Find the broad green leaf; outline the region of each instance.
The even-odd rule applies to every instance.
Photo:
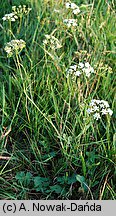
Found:
[[[61,192],[63,188],[59,185],[53,185],[55,186],[50,186],[50,188],[52,192],[61,193]]]
[[[76,179],[76,175],[74,174],[70,177],[68,177],[68,184],[72,184],[76,182],[77,180]]]
[[[76,175],[76,177],[77,181],[81,183],[81,185],[85,192],[89,191],[88,190],[88,186],[85,180],[85,177],[80,175]]]

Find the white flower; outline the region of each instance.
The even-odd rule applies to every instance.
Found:
[[[89,105],[89,108],[87,110],[88,114],[93,114],[94,119],[99,120],[97,119],[101,118],[101,115],[105,115],[109,114],[110,116],[114,113],[113,112],[109,107],[109,105],[107,101],[102,100],[92,99]]]
[[[79,13],[80,11],[80,9],[78,8],[73,10],[73,14],[75,14],[75,15]]]
[[[3,18],[1,19],[4,21],[8,21],[15,22],[18,18],[20,15],[27,14],[31,11],[31,8],[27,7],[26,9],[26,5],[21,6],[20,4],[18,7],[14,6],[12,6],[12,12],[8,14],[5,14]]]
[[[98,104],[102,103],[101,102],[101,100],[94,99],[94,102]]]
[[[70,66],[70,68],[76,71],[77,67],[77,65],[74,65]]]
[[[99,110],[98,106],[95,105],[93,109],[95,111],[99,111]]]
[[[87,68],[83,68],[83,72],[85,73],[87,77],[90,77],[90,73],[91,74],[89,69]]]
[[[113,113],[113,111],[109,108],[107,109],[102,109],[101,111],[102,115],[105,115],[109,113],[110,117]]]
[[[45,34],[46,39],[50,39],[51,36],[47,34],[46,36]]]
[[[93,66],[92,68],[91,66],[88,61],[87,63],[86,61],[85,65],[86,66],[82,69],[84,73],[85,73],[87,77],[90,77],[91,73],[95,73],[94,72]]]
[[[102,109],[101,111],[102,115],[105,115],[109,112],[105,109]]]
[[[70,68],[67,70],[67,73],[73,74],[74,70]]]
[[[48,42],[46,39],[42,42],[45,44],[49,43]]]
[[[20,52],[26,45],[25,41],[21,39],[19,40],[15,39],[17,40],[12,40],[6,44],[5,48],[4,49],[6,52],[8,57],[11,57],[12,56],[14,52]]]
[[[84,64],[84,68],[82,69],[84,73],[85,73],[87,77],[90,77],[91,73],[95,73],[94,72],[93,66],[92,68],[90,64],[88,63],[90,62],[87,62]]]
[[[68,77],[69,75],[69,74],[73,76],[72,79],[74,76],[78,76],[78,78],[81,74],[82,73],[78,70],[77,65],[72,65],[69,67],[70,68],[66,70]]]
[[[96,99],[92,99],[90,103],[91,106],[93,104],[94,105],[96,101]]]
[[[109,106],[108,102],[103,100],[100,101],[100,106],[104,107],[104,106],[108,108]]]
[[[99,113],[95,113],[93,116],[95,120],[96,119],[97,120],[101,118]]]
[[[85,65],[86,68],[89,68],[90,66],[89,62],[86,62]]]
[[[71,6],[72,5],[68,2],[65,3],[66,8],[70,8]]]
[[[75,3],[71,3],[71,9],[76,9],[78,7]]]
[[[18,20],[18,15],[17,17],[16,13],[12,12],[12,13],[7,14],[1,19],[4,21],[8,21],[9,20],[14,22],[17,18]]]
[[[81,61],[78,65],[79,68],[83,68],[84,66],[84,65]]]
[[[91,73],[94,73],[94,68],[92,67],[90,67]]]
[[[76,74],[74,75],[79,77],[81,74],[81,72],[80,71],[77,71],[73,74]]]
[[[78,67],[82,69],[83,73],[86,73],[84,74],[88,77],[90,77],[91,73],[95,72],[94,71],[93,67],[90,67],[92,66],[88,63],[90,62],[86,62],[84,63],[80,62],[78,65]]]
[[[73,26],[74,27],[78,26],[77,25],[77,20],[75,19],[64,19],[63,22],[69,27]]]
[[[1,19],[4,21],[6,21],[6,16],[5,16]]]
[[[108,110],[107,110],[110,116],[114,113],[113,112],[109,107]]]
[[[73,65],[69,67],[68,72],[73,72],[71,71],[72,69],[74,73],[72,74],[79,77],[81,74],[85,74],[87,76],[85,77],[90,77],[91,73],[93,73],[94,70],[88,62],[84,63],[83,62],[79,62],[78,65]]]
[[[85,68],[88,69],[92,74],[94,71],[93,67],[90,67],[92,66],[88,63],[90,62],[86,62],[85,64]]]
[[[80,11],[79,7],[74,3],[72,3],[66,2],[65,5],[67,9],[71,9],[74,14],[78,14]]]
[[[8,54],[11,53],[11,47],[6,46],[5,49],[5,50]]]
[[[16,18],[11,18],[11,22],[12,20],[14,23],[15,19]]]
[[[95,109],[94,111],[94,108],[91,107],[87,109],[87,111],[90,115],[90,113],[94,113]]]
[[[12,6],[12,10],[15,11],[16,11],[16,6]]]

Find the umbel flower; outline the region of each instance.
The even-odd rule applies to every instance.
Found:
[[[19,5],[18,7],[14,6],[12,6],[12,11],[18,15],[21,15],[26,14],[26,15],[33,9],[29,7],[28,7],[25,5]]]
[[[73,14],[77,14],[80,13],[80,10],[78,6],[74,3],[66,2],[65,5],[67,9],[71,9],[73,13]]]
[[[17,20],[19,16],[24,15],[22,14],[26,14],[27,15],[31,10],[31,8],[27,7],[25,6],[27,5],[21,5],[23,6],[19,5],[18,7],[14,6],[12,6],[12,12],[8,14],[4,15],[5,16],[1,19],[4,21],[9,21],[13,22]]]
[[[103,100],[92,99],[89,105],[89,108],[87,110],[88,114],[92,114],[94,119],[99,120],[97,119],[101,119],[101,116],[106,115],[108,115],[109,113],[110,117],[113,113],[113,111],[111,110],[109,105],[107,101]]]
[[[58,39],[52,35],[47,35],[49,34],[45,35],[45,39],[46,38],[43,42],[44,45],[48,46],[52,49],[54,50],[57,49],[61,48],[62,46]]]
[[[90,62],[86,62],[84,63],[81,62],[77,65],[73,65],[71,66],[66,70],[67,74],[67,78],[68,78],[70,74],[73,78],[76,77],[80,77],[81,74],[85,74],[86,77],[90,77],[91,73],[94,73],[94,69],[93,68],[89,63]]]
[[[63,23],[67,25],[68,28],[72,27],[70,26],[76,27],[77,25],[77,20],[75,19],[65,19],[64,18]]]
[[[13,22],[18,19],[18,17],[15,12],[10,13],[5,15],[4,16],[2,19],[4,21],[9,21]]]
[[[4,49],[6,52],[8,57],[11,57],[14,53],[18,53],[22,51],[22,50],[26,45],[25,41],[21,39],[20,40],[16,39],[17,40],[12,40],[6,44],[6,45]]]

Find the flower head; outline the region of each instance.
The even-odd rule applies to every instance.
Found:
[[[22,52],[22,50],[26,45],[25,41],[21,39],[20,40],[16,39],[17,40],[12,40],[6,44],[5,48],[4,49],[6,52],[8,57],[10,57],[15,53],[19,53],[21,50]]]
[[[91,73],[95,73],[94,72],[93,66],[92,68],[91,66],[88,62],[82,63],[84,62],[81,62],[77,65],[73,65],[68,68],[70,69],[67,69],[67,73],[68,77],[67,75],[68,78],[69,74],[72,74],[74,76],[78,76],[79,77],[82,73],[84,76],[84,73],[86,77],[90,77]]]
[[[93,66],[92,68],[91,66],[87,61],[84,65],[84,68],[83,66],[82,71],[87,75],[85,76],[90,77],[91,73],[95,73],[94,72]]]
[[[78,65],[78,67],[82,69],[83,67],[84,69],[84,63],[80,62]]]
[[[93,114],[94,119],[98,120],[99,119],[101,118],[99,113],[94,113],[96,114]]]
[[[31,8],[26,6],[27,5],[19,5],[18,7],[14,6],[12,6],[12,11],[14,12],[19,16],[25,14],[27,15],[32,9]]]
[[[47,35],[49,34],[45,35],[45,39],[46,38],[43,42],[43,44],[48,46],[52,49],[54,50],[57,49],[61,48],[62,46],[58,39],[52,35]]]
[[[65,5],[67,9],[71,7],[71,3],[67,2],[66,1]]]
[[[73,14],[75,14],[75,15],[79,13],[80,11],[79,7],[73,10]]]
[[[67,26],[69,29],[71,26],[76,27],[77,25],[77,20],[75,19],[64,19],[63,21]]]
[[[72,3],[66,2],[65,5],[67,9],[71,9],[74,14],[76,14],[80,13],[80,10],[78,6],[74,3]]]
[[[27,15],[31,10],[31,8],[27,7],[25,6],[27,5],[21,5],[23,6],[19,5],[18,7],[14,6],[12,6],[12,12],[8,14],[5,14],[3,18],[1,19],[4,21],[8,21],[15,22],[18,18],[20,15],[26,14]]]
[[[13,12],[5,15],[4,16],[2,19],[4,21],[9,21],[14,22],[17,18],[18,20],[18,15],[17,17],[16,13]]]
[[[109,114],[110,116],[114,113],[113,112],[110,108],[108,102],[103,100],[92,99],[89,105],[89,108],[87,110],[88,114],[92,114],[94,119],[98,120],[99,119],[100,119],[102,115],[106,115]]]

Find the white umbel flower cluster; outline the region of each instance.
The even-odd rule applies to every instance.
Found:
[[[74,77],[75,76],[79,77],[81,74],[85,74],[87,76],[85,77],[90,77],[91,73],[95,73],[94,72],[93,66],[92,68],[90,64],[88,63],[90,62],[86,62],[84,63],[80,62],[78,65],[73,65],[68,68],[66,72],[67,72],[67,76],[68,78],[70,74],[71,75]]]
[[[109,114],[111,116],[113,113],[113,111],[111,110],[109,105],[107,101],[103,100],[92,99],[89,105],[89,108],[87,110],[88,114],[92,114],[94,119],[98,120],[99,118],[100,120],[102,115],[106,115]]]
[[[13,22],[18,19],[18,17],[15,12],[11,12],[13,13],[5,14],[4,17],[1,19],[4,21],[9,21]]]
[[[4,21],[8,21],[15,22],[18,18],[21,14],[21,17],[24,13],[25,14],[27,15],[32,9],[28,7],[25,6],[27,5],[21,5],[23,6],[19,5],[18,7],[14,6],[12,6],[12,12],[8,14],[4,15],[5,16],[1,19]]]
[[[16,39],[17,40],[12,40],[6,44],[5,48],[4,49],[6,52],[8,57],[11,57],[13,54],[17,52],[18,54],[21,50],[22,52],[22,50],[26,45],[25,41],[21,39],[20,40]]]
[[[75,19],[65,19],[64,18],[63,23],[67,25],[68,28],[72,27],[70,26],[76,27],[77,25],[77,20]]]
[[[80,10],[78,6],[74,3],[72,3],[66,2],[65,5],[67,9],[71,9],[73,13],[73,14],[77,14],[80,13]]]
[[[90,62],[86,62],[84,63],[80,62],[78,65],[79,70],[81,70],[84,74],[85,72],[86,77],[90,77],[91,73],[94,73],[94,69],[93,68],[89,63]]]
[[[52,49],[54,50],[57,49],[61,48],[62,46],[58,39],[52,35],[47,35],[49,34],[45,35],[45,39],[46,38],[43,42],[44,45],[48,46]]]
[[[71,65],[66,71],[67,75],[66,75],[68,79],[69,75],[75,76],[78,76],[78,78],[81,74],[79,70],[78,69],[77,65]]]

